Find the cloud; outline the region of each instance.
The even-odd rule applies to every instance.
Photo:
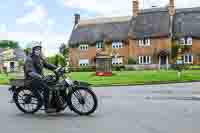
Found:
[[[0,31],[0,40],[14,40],[20,42],[21,46],[24,48],[26,44],[31,42],[34,41],[41,41],[43,46],[45,50],[46,48],[46,54],[51,55],[57,53],[59,49],[60,44],[63,43],[67,43],[68,41],[69,35],[64,33],[54,33],[50,32],[46,33],[28,32],[9,32],[1,33]]]
[[[63,3],[67,8],[71,8],[85,10],[90,12],[94,12],[97,13],[98,16],[118,16],[122,15],[124,16],[131,15],[132,13],[132,0],[118,0],[116,3],[116,0],[83,0],[62,0],[64,1]],[[140,0],[140,8],[147,8],[151,6],[151,4],[159,3],[159,5],[164,5],[166,0],[152,0],[154,1],[146,0]]]
[[[27,0],[24,2],[24,6],[27,7],[33,7],[37,4],[34,2],[33,1],[33,0]]]
[[[52,31],[51,30],[55,22],[53,21],[55,20],[50,19],[48,13],[47,9],[44,6],[40,5],[35,5],[31,12],[29,12],[23,16],[16,19],[16,23],[19,27],[22,26],[24,27],[20,27],[23,29],[24,28],[27,30],[25,31],[30,30],[31,32],[31,28],[35,27],[37,28],[33,30],[35,31],[46,32]]]
[[[117,0],[119,1],[113,0],[63,0],[63,5],[68,8],[79,9],[97,13],[100,16],[119,16],[124,15],[122,16],[132,15],[132,0]],[[169,1],[170,0],[139,0],[140,4],[140,8],[149,8],[153,6],[162,7],[168,5]],[[197,6],[200,6],[200,1],[198,0],[175,0],[176,2],[176,6],[179,8],[185,8]],[[59,1],[60,3],[60,0]]]
[[[0,27],[0,32],[6,32],[7,30],[6,24],[2,24]]]
[[[105,15],[115,15],[124,14],[128,12],[127,10],[130,10],[130,7],[131,3],[129,3],[129,0],[119,1],[116,2],[116,0],[85,0],[64,0],[64,6],[68,7],[69,8],[76,8],[86,10],[90,12],[95,12],[104,16]]]
[[[198,0],[175,0],[176,6],[178,8],[187,8],[200,6],[200,1]],[[144,0],[146,7],[148,7],[148,8],[154,5],[159,7],[161,6],[165,6],[169,4],[169,0]]]
[[[47,23],[49,25],[53,25],[54,23],[54,21],[50,19],[49,19]]]
[[[48,15],[48,11],[43,6],[39,5],[38,5],[36,6],[35,6],[33,10],[29,13],[28,13],[24,16],[17,19],[16,22],[19,24],[26,24],[30,23],[40,25],[44,23],[45,22],[46,22]]]

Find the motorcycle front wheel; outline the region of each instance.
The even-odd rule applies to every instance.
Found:
[[[68,99],[70,109],[76,113],[80,115],[82,115],[86,116],[90,115],[96,111],[98,104],[97,96],[95,94],[90,88],[82,87],[76,87],[69,95],[69,101]]]
[[[18,90],[14,93],[13,98],[15,103],[19,110],[23,112],[24,113],[29,114],[33,114],[39,110],[42,106],[43,105],[42,103],[42,99],[40,95],[36,93],[35,93],[29,89],[25,88],[21,87],[23,88],[16,89]]]

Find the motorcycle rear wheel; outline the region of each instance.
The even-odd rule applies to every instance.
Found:
[[[37,93],[35,91],[35,93],[30,90],[31,89],[20,87],[22,88],[16,89],[18,90],[14,93],[13,98],[15,103],[19,110],[26,114],[33,114],[37,112],[41,108],[43,104],[41,96]],[[35,105],[34,108],[33,107],[33,105]],[[30,108],[31,106],[32,108]]]

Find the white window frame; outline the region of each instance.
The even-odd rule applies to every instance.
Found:
[[[115,49],[123,48],[123,42],[121,41],[113,41],[112,44],[112,48]]]
[[[193,64],[193,55],[191,54],[185,54],[183,57],[184,64]],[[191,61],[189,61],[190,57],[191,55]]]
[[[112,60],[112,64],[115,65],[123,64],[123,57],[113,57]]]
[[[96,48],[99,49],[103,48],[103,42],[96,42]]]
[[[146,64],[151,64],[151,56],[139,56],[139,64],[143,65]]]
[[[192,37],[188,37],[187,40],[187,45],[193,46],[192,45],[192,41],[193,41]]]
[[[149,38],[143,38],[145,39],[140,39],[138,42],[140,47],[141,46],[150,46],[151,44],[151,39]]]
[[[80,59],[79,62],[79,66],[82,66],[80,67],[84,66],[88,66],[89,64],[89,59]]]
[[[87,51],[89,46],[88,44],[80,44],[79,49],[82,51]]]
[[[183,37],[181,38],[180,39],[180,43],[181,45],[185,45],[192,46],[193,39],[191,38],[193,37]]]

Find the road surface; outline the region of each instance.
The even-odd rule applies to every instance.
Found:
[[[135,133],[200,133],[200,100],[191,98],[197,94],[200,83],[190,83],[188,84],[157,85],[125,87],[105,87],[95,88],[97,94],[99,99],[99,107],[95,114],[89,117],[80,117],[68,110],[60,114],[48,116],[41,111],[34,115],[25,115],[18,110],[14,104],[9,104],[10,97],[5,85],[0,88],[0,125],[2,133],[73,133],[126,133],[130,132]]]

